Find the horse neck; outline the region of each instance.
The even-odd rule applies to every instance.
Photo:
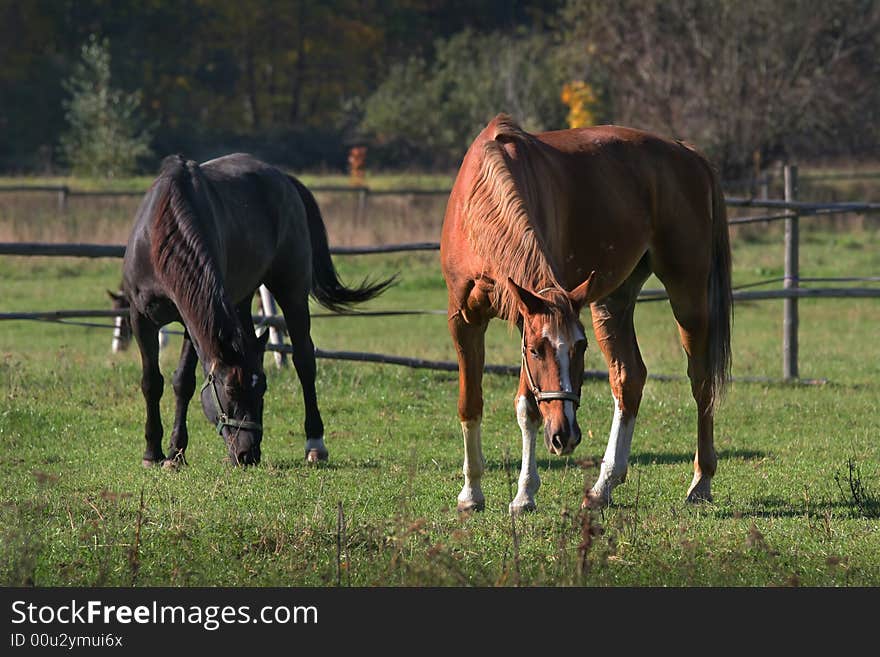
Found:
[[[163,166],[163,171],[153,190],[159,198],[151,226],[152,230],[151,260],[157,274],[171,294],[192,338],[198,347],[203,360],[228,360],[228,354],[245,354],[245,340],[242,326],[233,303],[225,289],[223,273],[217,259],[217,246],[206,233],[205,222],[212,219],[205,214],[210,212],[210,206],[202,195],[205,186],[196,164],[186,165],[177,160],[172,160]]]
[[[193,323],[196,327],[195,331],[189,330],[198,335],[197,342],[202,346],[204,359],[210,362],[218,361],[228,365],[239,365],[244,358],[246,351],[246,346],[244,338],[244,329],[236,313],[232,309],[228,299],[216,299],[212,297],[207,307],[208,317],[206,321]]]

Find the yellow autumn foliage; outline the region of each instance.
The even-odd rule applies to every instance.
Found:
[[[594,111],[597,103],[597,98],[592,86],[583,81],[574,81],[563,85],[561,99],[569,108],[567,119],[570,128],[586,127],[595,123]]]

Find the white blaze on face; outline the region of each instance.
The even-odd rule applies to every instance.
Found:
[[[571,376],[571,360],[570,353],[572,344],[562,334],[552,335],[549,326],[544,326],[542,333],[543,337],[548,340],[553,347],[559,371],[559,390],[565,392],[573,392]],[[564,411],[570,427],[574,427],[575,417],[575,407],[573,401],[564,400]],[[584,339],[584,333],[576,323],[572,321],[568,333],[575,342]]]

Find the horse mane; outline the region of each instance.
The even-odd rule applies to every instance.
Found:
[[[221,272],[205,241],[202,222],[196,209],[198,205],[193,203],[194,183],[205,185],[197,164],[177,155],[164,158],[155,186],[159,194],[151,226],[152,236],[150,257],[158,277],[170,292],[189,330],[200,339],[199,345],[228,360],[232,355],[229,351],[242,356],[246,353],[242,326],[223,285]],[[215,351],[213,345],[220,343]]]
[[[561,289],[557,275],[547,257],[547,245],[535,222],[537,216],[538,182],[529,163],[529,151],[534,149],[536,138],[526,132],[507,115],[499,114],[488,126],[489,138],[477,146],[478,174],[471,187],[465,206],[465,230],[469,245],[480,258],[491,264],[495,281],[494,295],[498,316],[512,323],[517,322],[519,315],[517,299],[505,283],[508,277],[520,286],[536,291],[541,288]],[[514,169],[503,145],[509,142],[516,143],[518,161]]]

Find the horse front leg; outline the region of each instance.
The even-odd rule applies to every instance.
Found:
[[[603,507],[611,503],[613,489],[625,481],[635,425],[647,374],[637,343],[633,322],[634,299],[623,296],[594,303],[592,307],[593,324],[596,337],[608,365],[609,381],[614,401],[614,412],[607,446],[601,464],[599,477],[590,490],[586,492],[582,506]]]
[[[525,511],[532,511],[536,510],[535,496],[541,484],[536,465],[536,436],[541,423],[541,418],[533,395],[527,391],[527,385],[522,372],[515,404],[517,420],[522,433],[522,461],[517,493],[514,499],[509,505],[509,511],[511,515],[516,515]]]
[[[160,412],[160,400],[163,393],[164,380],[159,369],[159,351],[158,328],[146,317],[137,312],[132,305],[130,316],[132,332],[139,347],[142,364],[142,372],[141,387],[146,405],[145,435],[146,447],[142,462],[145,467],[161,463],[165,460],[161,445],[163,431]]]
[[[481,511],[485,506],[485,499],[480,483],[485,467],[481,443],[481,425],[483,404],[482,389],[482,376],[484,364],[484,354],[485,334],[488,324],[488,320],[468,324],[460,312],[453,312],[449,320],[449,328],[457,354],[459,369],[459,390],[458,409],[464,442],[464,461],[463,465],[464,485],[458,497],[457,508],[459,512]]]
[[[196,368],[198,357],[195,347],[188,333],[185,331],[178,367],[174,373],[172,382],[175,395],[175,415],[173,428],[170,440],[168,458],[163,465],[170,467],[186,464],[185,455],[185,450],[188,444],[188,432],[186,418],[189,404],[194,394],[196,385]]]

